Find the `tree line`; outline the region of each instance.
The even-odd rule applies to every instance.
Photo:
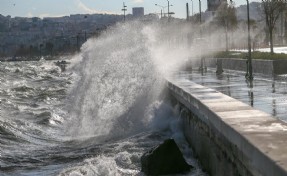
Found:
[[[265,36],[266,40],[264,41],[269,44],[270,49],[270,53],[273,54],[274,52],[274,31],[278,22],[279,18],[284,16],[287,17],[287,0],[262,0],[258,9],[257,9],[262,18],[264,22],[265,26],[264,25],[266,35]],[[228,35],[233,32],[237,30],[239,26],[239,22],[236,15],[236,9],[234,6],[234,2],[223,1],[223,3],[219,6],[213,19],[210,24],[219,28],[223,29],[225,32],[226,46],[226,50],[229,51],[229,44]],[[256,20],[251,17],[250,24],[251,29],[254,30],[259,27]],[[260,32],[258,32],[257,36],[253,36],[253,41],[254,43],[259,36]],[[247,23],[246,21],[242,23]]]

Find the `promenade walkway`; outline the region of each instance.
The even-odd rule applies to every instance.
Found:
[[[253,82],[247,82],[242,72],[224,73],[221,75],[216,75],[214,71],[209,71],[203,73],[198,71],[186,72],[180,72],[177,76],[181,79],[186,79],[198,84],[214,89],[231,97],[250,105],[256,109],[263,111],[277,118],[287,122],[287,76],[279,76],[275,78],[269,77],[265,77],[255,76]]]

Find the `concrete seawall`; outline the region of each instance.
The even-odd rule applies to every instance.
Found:
[[[266,113],[254,109],[250,106],[207,87],[199,85],[187,80],[173,80],[166,83],[171,96],[176,102],[181,104],[184,132],[186,137],[204,168],[209,174],[221,176],[241,175],[245,176],[250,175],[260,176],[262,175],[271,176],[287,176],[287,125]]]

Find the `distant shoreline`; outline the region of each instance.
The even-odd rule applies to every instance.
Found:
[[[15,62],[32,61],[49,60],[66,60],[70,58],[77,53],[70,53],[68,54],[51,55],[45,56],[27,56],[11,57],[4,57],[0,58],[0,62]]]

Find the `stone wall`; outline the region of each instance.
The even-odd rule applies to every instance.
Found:
[[[184,131],[186,137],[193,149],[196,155],[206,171],[211,175],[220,176],[240,175],[245,176],[253,175],[258,176],[283,176],[287,175],[287,127],[286,123],[277,120],[268,114],[254,109],[248,105],[209,88],[199,85],[189,81],[168,81],[167,86],[173,99],[181,105]]]

